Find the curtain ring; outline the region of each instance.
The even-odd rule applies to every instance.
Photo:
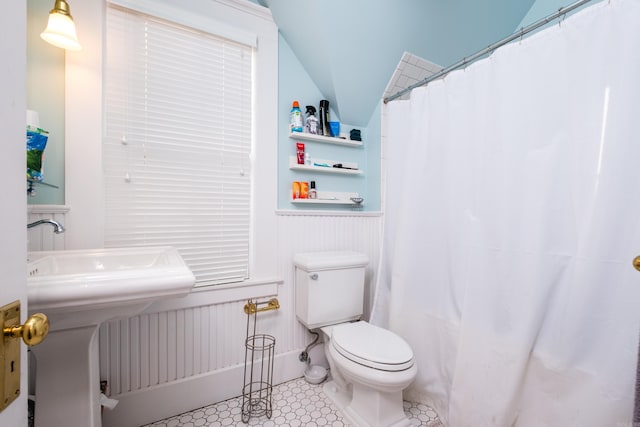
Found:
[[[563,8],[561,6],[558,10],[558,24],[560,28],[561,26],[561,20],[562,22],[561,16],[560,14]]]
[[[561,13],[564,8],[562,7],[558,9],[558,24],[560,28],[561,26],[562,21],[566,18],[566,13]]]
[[[524,31],[524,27],[521,27],[520,30],[520,34],[519,43],[521,44],[523,40]]]

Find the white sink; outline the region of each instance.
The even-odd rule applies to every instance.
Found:
[[[154,301],[184,296],[190,292],[196,279],[174,247],[136,247],[126,248],[32,252],[28,254],[27,279],[29,313],[44,312],[50,320],[50,335],[40,344],[31,348],[36,360],[36,427],[80,426],[97,427],[101,426],[99,390],[98,329],[102,322],[138,314]]]
[[[100,249],[32,252],[28,254],[27,277],[29,312],[41,311],[50,316],[52,330],[81,326],[85,324],[98,324],[114,318],[135,315],[155,300],[188,295],[196,279],[174,247],[136,247]]]

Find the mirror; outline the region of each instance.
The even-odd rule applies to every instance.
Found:
[[[28,204],[50,204],[61,205],[65,204],[64,193],[64,185],[65,97],[65,51],[49,44],[40,38],[40,33],[46,28],[49,12],[54,4],[54,0],[27,0],[27,108],[38,112],[39,120],[39,127],[49,132],[49,136],[43,156],[43,172],[44,182],[57,187],[39,184],[34,184],[35,195],[27,199]]]

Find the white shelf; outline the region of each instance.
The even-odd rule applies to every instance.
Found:
[[[316,173],[342,174],[345,175],[362,175],[363,171],[359,169],[356,170],[352,169],[336,168],[329,166],[320,166],[306,165],[298,164],[296,156],[290,156],[290,164],[289,169],[293,170],[313,172]]]
[[[364,203],[356,203],[351,200],[351,197],[359,197],[359,194],[355,192],[344,192],[322,191],[317,191],[317,199],[290,199],[290,202],[294,204],[329,205],[348,205],[356,207],[362,207]]]
[[[345,146],[358,147],[363,145],[363,141],[355,141],[348,139],[339,138],[313,134],[301,132],[290,132],[289,138],[294,139],[311,141]]]
[[[342,205],[346,205],[360,206],[364,205],[362,204],[357,205],[357,204],[350,200],[323,199],[292,199],[290,203],[299,204],[325,204]]]

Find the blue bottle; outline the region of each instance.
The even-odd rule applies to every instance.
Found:
[[[298,101],[294,101],[290,114],[290,132],[303,132],[303,119],[300,107]]]

